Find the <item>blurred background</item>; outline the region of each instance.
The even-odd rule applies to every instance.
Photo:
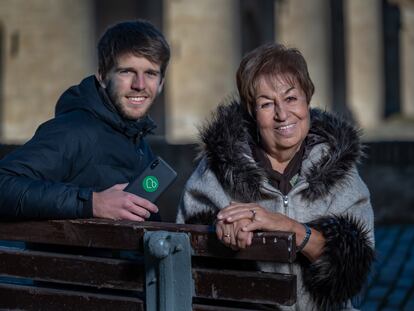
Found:
[[[97,40],[106,28],[117,21],[141,18],[149,20],[163,31],[171,45],[172,57],[167,73],[165,89],[152,108],[151,115],[159,125],[155,135],[150,138],[154,150],[167,160],[179,173],[179,179],[159,201],[164,220],[173,222],[182,187],[196,164],[194,159],[197,152],[197,128],[223,99],[235,91],[235,73],[240,60],[244,54],[261,44],[272,41],[299,48],[306,58],[316,89],[311,105],[335,112],[355,123],[363,129],[367,158],[360,166],[361,174],[371,191],[379,237],[378,248],[388,245],[369,286],[370,291],[365,295],[365,310],[414,310],[414,280],[398,285],[403,275],[414,276],[414,262],[407,271],[406,263],[414,260],[414,239],[414,0],[115,0],[0,0],[0,157],[30,139],[37,127],[53,116],[55,103],[62,92],[88,75],[95,73]],[[388,266],[387,285],[376,289]],[[403,236],[406,247],[401,251],[396,246]]]
[[[180,190],[195,164],[197,129],[221,101],[235,91],[235,73],[243,54],[264,43],[274,40],[300,49],[306,58],[316,89],[311,105],[338,113],[363,128],[363,139],[367,144],[368,158],[360,168],[371,189],[378,222],[404,221],[414,223],[414,168],[414,0],[141,0],[35,0],[0,0],[0,141],[4,150],[23,143],[30,139],[38,126],[53,116],[55,103],[62,92],[94,72],[96,67],[96,43],[106,28],[116,22],[138,18],[148,19],[164,32],[171,46],[172,58],[167,73],[165,89],[152,108],[151,115],[158,124],[156,135],[151,138],[155,150],[170,161],[180,174],[180,178],[169,193],[160,200],[169,204],[164,219],[173,220]]]

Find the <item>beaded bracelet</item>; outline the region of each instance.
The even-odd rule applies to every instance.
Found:
[[[309,226],[307,224],[303,223],[302,224],[305,228],[306,229],[306,233],[304,238],[300,245],[296,248],[296,253],[301,252],[308,242],[310,238],[311,234],[311,230]]]

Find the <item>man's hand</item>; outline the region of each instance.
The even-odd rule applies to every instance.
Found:
[[[93,192],[93,199],[92,208],[94,217],[117,220],[126,219],[124,220],[143,221],[150,217],[151,213],[155,213],[159,211],[156,205],[149,201],[136,195],[122,191],[128,184],[117,184],[101,192]]]

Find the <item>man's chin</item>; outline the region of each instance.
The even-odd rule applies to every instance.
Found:
[[[114,104],[114,105],[120,116],[125,119],[135,121],[145,116],[151,106],[151,104],[147,103],[143,103],[139,105],[132,105],[128,103],[117,101]]]
[[[138,109],[132,110],[125,110],[121,111],[121,116],[126,119],[129,120],[134,121],[138,120],[146,115],[148,111],[148,107],[147,109],[137,110]]]

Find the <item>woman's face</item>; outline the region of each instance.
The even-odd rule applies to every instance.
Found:
[[[261,141],[263,148],[271,155],[276,156],[291,150],[293,154],[299,150],[301,144],[307,135],[310,127],[310,120],[309,109],[305,94],[297,82],[289,77],[279,75],[275,77],[263,76],[259,77],[258,84],[256,91],[256,119]]]

